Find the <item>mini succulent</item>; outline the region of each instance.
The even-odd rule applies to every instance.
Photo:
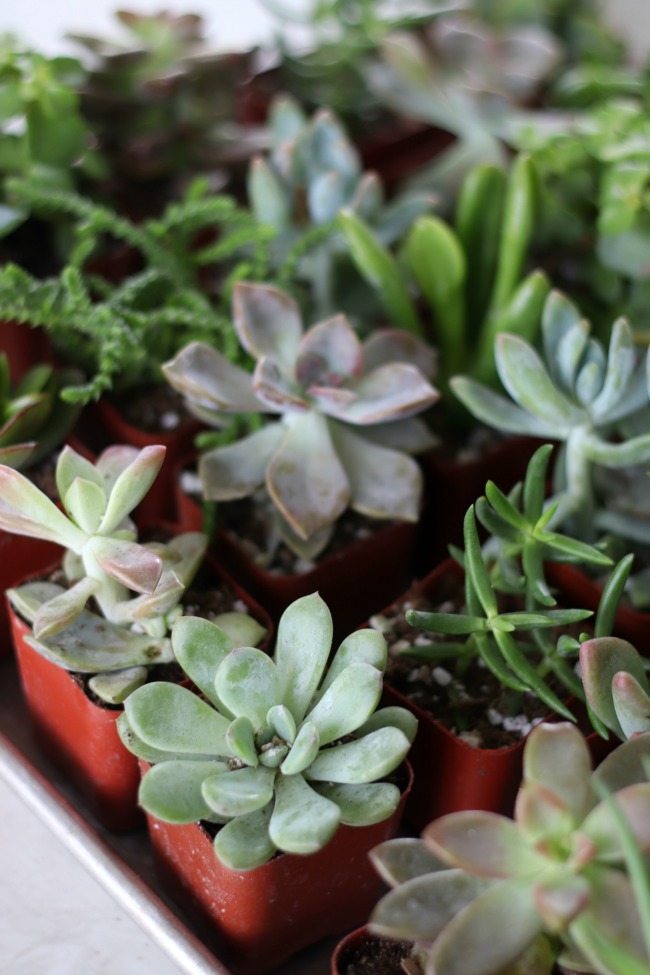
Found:
[[[418,519],[422,482],[419,466],[407,453],[425,449],[433,441],[422,420],[414,416],[433,404],[439,395],[422,373],[431,371],[432,352],[423,344],[401,332],[377,332],[362,344],[342,313],[304,330],[297,305],[288,294],[274,287],[240,282],[234,287],[234,323],[242,346],[257,360],[253,376],[228,362],[217,350],[201,343],[191,343],[162,368],[170,384],[187,398],[189,407],[208,423],[223,425],[225,413],[275,413],[278,418],[233,444],[207,451],[200,459],[199,472],[206,499],[224,501],[247,497],[264,484],[279,514],[282,536],[292,549],[305,558],[312,558],[325,548],[337,519],[349,507],[371,517],[414,521]]]
[[[382,242],[389,243],[398,238],[418,215],[430,208],[430,199],[423,195],[400,197],[389,203],[385,202],[382,184],[376,173],[363,170],[360,154],[347,135],[341,123],[329,109],[322,109],[308,119],[293,98],[283,96],[276,99],[271,106],[268,123],[271,136],[271,149],[268,157],[258,156],[252,161],[248,178],[248,195],[251,209],[259,223],[274,228],[277,235],[272,245],[278,263],[293,250],[305,251],[296,266],[296,275],[310,282],[320,314],[329,314],[336,309],[337,296],[335,289],[336,262],[345,259],[347,250],[336,231],[335,218],[344,206],[371,223]]]
[[[505,333],[497,336],[495,355],[499,378],[512,399],[505,398],[466,376],[452,377],[451,389],[472,414],[494,428],[511,433],[522,433],[558,441],[562,444],[554,469],[555,511],[551,523],[556,526],[570,519],[573,534],[585,540],[593,539],[599,523],[598,514],[603,505],[595,490],[594,465],[618,469],[650,460],[649,399],[644,358],[634,345],[630,325],[622,318],[613,324],[608,351],[590,333],[590,327],[573,304],[561,294],[553,291],[546,300],[542,319],[543,357],[525,339]]]
[[[175,622],[171,642],[177,659],[204,699],[178,685],[153,682],[129,696],[119,725],[124,743],[137,755],[154,765],[143,777],[139,795],[141,805],[154,816],[174,824],[207,820],[220,824],[214,843],[216,856],[233,870],[249,870],[268,861],[277,850],[309,855],[327,844],[340,824],[367,825],[388,818],[398,806],[399,788],[392,783],[375,781],[389,775],[405,757],[416,730],[415,718],[402,708],[377,709],[386,659],[385,639],[374,630],[357,630],[343,641],[328,667],[333,628],[330,610],[317,593],[295,600],[281,617],[273,659],[253,647],[235,647],[218,625],[186,616]]]
[[[208,539],[201,533],[185,533],[166,543],[141,544],[129,515],[145,496],[163,463],[165,448],[157,445],[140,450],[119,445],[105,450],[94,465],[67,445],[60,454],[56,467],[56,480],[63,511],[25,476],[0,464],[0,527],[8,532],[54,542],[66,549],[62,565],[68,588],[51,581],[34,581],[9,591],[8,596],[17,611],[33,626],[27,642],[47,658],[68,670],[98,674],[119,671],[118,685],[129,689],[146,678],[146,666],[173,660],[168,633],[173,619],[181,613],[180,601],[203,558]],[[116,682],[111,680],[110,699],[116,694]],[[95,680],[94,689],[107,682]]]
[[[580,670],[587,700],[592,711],[603,724],[623,740],[630,739],[650,731],[650,684],[643,659],[633,646],[625,640],[611,636],[584,641],[580,649]]]
[[[647,971],[650,957],[640,902],[632,873],[627,870],[626,845],[619,820],[627,823],[626,831],[640,856],[650,851],[650,785],[643,774],[641,759],[650,753],[650,735],[621,746],[593,773],[587,742],[572,724],[541,724],[532,731],[524,749],[524,777],[516,802],[514,820],[484,811],[461,811],[445,816],[426,827],[421,840],[387,842],[370,854],[383,877],[394,887],[376,906],[369,923],[376,934],[417,942],[427,975],[493,975],[497,972],[512,975],[548,975],[555,959],[570,969],[604,975]]]
[[[63,387],[79,378],[72,370],[56,372],[51,365],[44,364],[33,366],[14,387],[11,383],[8,357],[0,351],[0,463],[16,468],[33,465],[53,451],[55,447],[62,443],[78,416],[79,409],[60,400],[58,394]]]
[[[453,133],[457,140],[417,177],[418,186],[427,185],[453,196],[462,178],[476,165],[484,163],[505,165],[506,153],[503,137],[504,121],[535,96],[542,84],[552,75],[560,60],[562,47],[549,31],[534,25],[498,30],[489,28],[469,16],[439,18],[421,33],[398,31],[384,38],[381,47],[381,57],[367,66],[366,77],[370,87],[381,101],[401,116],[420,120]]]
[[[394,324],[422,336],[431,334],[440,354],[439,371],[441,385],[446,388],[450,377],[461,370],[485,382],[495,383],[494,337],[504,330],[534,341],[539,333],[543,305],[551,285],[542,271],[523,274],[535,222],[535,175],[529,159],[523,155],[515,161],[508,176],[495,165],[477,166],[462,182],[453,223],[436,216],[420,216],[410,228],[397,259],[361,217],[346,208],[338,219],[357,269],[374,288]]]

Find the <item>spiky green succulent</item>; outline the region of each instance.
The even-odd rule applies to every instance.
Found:
[[[635,887],[627,867],[626,846],[618,817],[624,818],[639,861],[650,849],[650,787],[640,761],[650,753],[650,735],[622,745],[592,773],[588,746],[579,731],[570,724],[542,724],[532,731],[524,750],[524,778],[516,802],[514,820],[484,811],[462,811],[445,816],[426,827],[422,840],[388,842],[371,854],[382,875],[394,888],[378,903],[369,922],[373,932],[419,943],[427,975],[490,975],[507,970],[508,975],[547,975],[555,957],[568,968],[603,975],[646,971],[650,958]],[[539,948],[531,966],[531,949]],[[539,950],[540,939],[546,940],[545,950]]]
[[[230,445],[206,451],[198,462],[205,498],[222,502],[247,497],[264,484],[278,513],[281,536],[293,550],[307,559],[316,556],[329,541],[335,522],[348,506],[371,517],[414,521],[418,518],[423,475],[409,453],[425,449],[433,441],[422,420],[415,416],[437,401],[438,393],[424,376],[432,367],[432,350],[403,332],[377,332],[362,344],[342,313],[304,330],[298,306],[288,294],[271,286],[237,283],[234,290],[234,323],[242,346],[258,361],[252,376],[230,363],[218,351],[202,343],[191,343],[162,368],[169,383],[186,397],[189,407],[206,422],[222,426],[225,413],[274,413],[278,419]]]
[[[207,820],[220,824],[213,846],[219,859],[234,870],[247,870],[267,862],[277,850],[301,854],[313,853],[327,844],[340,824],[366,825],[384,820],[396,810],[400,794],[396,784],[375,781],[389,775],[405,757],[415,733],[416,719],[402,707],[377,710],[386,660],[385,638],[373,630],[357,630],[342,642],[328,668],[333,629],[330,611],[320,596],[316,593],[294,601],[281,616],[273,659],[252,647],[235,647],[220,628],[202,619],[183,617],[176,621],[171,635],[175,656],[204,699],[181,686],[154,681],[130,695],[118,724],[125,744],[137,755],[154,765],[143,777],[139,795],[141,805],[154,816],[176,824]]]

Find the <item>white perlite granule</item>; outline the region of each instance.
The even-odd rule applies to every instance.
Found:
[[[503,726],[506,731],[514,732],[518,732],[523,736],[527,734],[531,729],[531,724],[526,715],[522,714],[514,716],[505,717],[503,721]]]
[[[453,681],[453,676],[445,669],[441,667],[435,667],[432,672],[433,678],[439,686],[444,687],[448,686]]]

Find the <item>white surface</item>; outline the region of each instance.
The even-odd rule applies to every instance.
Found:
[[[2,883],[0,887],[0,972],[10,975],[107,975],[122,972],[130,975],[178,975],[178,969],[84,869],[70,852],[56,839],[27,806],[11,792],[0,777],[0,863],[2,867]]]

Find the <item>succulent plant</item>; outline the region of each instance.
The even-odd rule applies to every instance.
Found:
[[[556,958],[570,969],[606,975],[647,971],[650,955],[644,920],[648,917],[628,867],[621,819],[638,853],[637,863],[650,849],[650,785],[645,779],[640,760],[650,752],[650,735],[622,745],[592,773],[589,750],[579,730],[568,724],[541,724],[532,731],[524,749],[524,778],[516,800],[514,821],[494,813],[475,811],[454,812],[428,825],[421,840],[387,842],[370,854],[384,879],[394,887],[378,904],[369,921],[373,933],[418,943],[426,973],[443,972],[447,975],[491,975],[499,971],[513,975],[547,975]]]
[[[620,738],[625,740],[650,731],[650,686],[643,659],[630,642],[610,636],[584,641],[580,649],[580,670],[587,700],[592,711],[600,721]]]
[[[549,444],[538,449],[529,463],[524,482],[516,484],[507,497],[491,480],[486,484],[486,495],[467,511],[464,523],[464,552],[452,549],[452,553],[465,570],[465,600],[461,611],[448,612],[408,609],[405,618],[412,627],[444,637],[428,645],[420,640],[400,653],[430,662],[451,661],[459,679],[477,655],[505,687],[520,693],[531,692],[558,713],[573,720],[572,712],[547,683],[549,677],[564,687],[573,696],[585,700],[582,685],[567,657],[577,656],[580,645],[576,626],[593,614],[582,608],[558,608],[557,600],[545,577],[545,564],[551,560],[609,567],[613,561],[600,550],[547,528],[554,509],[544,507],[546,470],[552,448]],[[594,626],[596,636],[608,636],[614,627],[615,617],[633,559],[629,554],[615,567],[601,597]],[[482,546],[479,539],[477,517],[489,534]]]
[[[398,238],[418,215],[430,208],[431,200],[422,194],[404,197],[385,203],[382,184],[376,173],[363,171],[361,157],[336,116],[328,109],[321,109],[308,119],[297,103],[288,96],[280,96],[271,105],[268,122],[271,135],[271,150],[268,157],[258,156],[252,161],[248,178],[248,196],[252,211],[259,223],[273,227],[277,235],[271,246],[279,264],[296,247],[299,254],[304,251],[296,267],[296,275],[310,282],[319,314],[330,314],[337,309],[336,262],[346,258],[346,248],[336,232],[335,218],[344,206],[372,223],[381,240],[388,243]]]
[[[42,364],[31,368],[13,388],[11,383],[8,357],[0,351],[0,462],[15,469],[35,464],[61,444],[72,427],[79,413],[79,409],[60,400],[58,394],[70,382],[77,381],[80,377],[73,371],[56,372],[50,365]]]
[[[180,600],[203,558],[208,539],[201,533],[184,533],[166,543],[141,544],[129,515],[145,496],[163,463],[165,448],[157,445],[140,450],[118,445],[105,450],[94,465],[67,445],[60,454],[56,467],[56,480],[63,511],[25,476],[0,464],[0,528],[12,533],[51,541],[66,549],[62,564],[68,587],[49,581],[29,582],[8,592],[9,600],[33,628],[27,642],[47,658],[68,670],[99,674],[120,671],[118,683],[129,689],[145,679],[147,664],[173,661],[168,632],[172,622],[181,613]],[[100,693],[103,682],[95,680],[93,689]],[[110,698],[117,693],[111,681]],[[91,599],[97,609],[86,608]]]
[[[177,659],[204,699],[178,685],[153,682],[128,697],[119,725],[124,743],[137,755],[154,765],[143,777],[138,800],[152,815],[175,824],[207,820],[220,824],[214,843],[216,856],[234,870],[247,870],[267,862],[277,850],[306,855],[324,847],[341,823],[367,825],[388,818],[398,806],[399,788],[390,782],[376,782],[391,773],[405,757],[417,726],[412,714],[398,707],[377,710],[386,660],[385,639],[374,630],[357,630],[342,642],[327,669],[333,630],[331,614],[321,597],[317,593],[295,600],[281,616],[273,659],[252,647],[235,647],[218,626],[196,618],[182,617],[173,625],[172,644]]]
[[[589,323],[581,317],[577,308],[561,294],[553,291],[546,300],[542,319],[543,357],[525,339],[504,333],[496,337],[495,359],[500,379],[511,400],[465,376],[454,377],[450,384],[453,392],[474,416],[500,431],[525,433],[562,443],[554,469],[554,493],[551,502],[558,502],[550,524],[557,526],[570,519],[572,533],[582,539],[593,540],[598,527],[602,499],[596,494],[594,472],[595,465],[617,469],[650,460],[649,398],[643,357],[634,345],[631,329],[625,319],[617,319],[612,328],[608,352],[590,333]],[[632,538],[639,525],[631,527]]]
[[[453,197],[460,180],[476,165],[484,163],[504,165],[507,159],[503,138],[504,122],[524,104],[530,101],[555,70],[561,58],[561,48],[556,38],[541,26],[531,25],[499,30],[489,28],[470,17],[441,17],[420,33],[399,31],[382,39],[381,58],[367,65],[366,76],[369,85],[379,99],[402,117],[417,119],[449,131],[456,136],[456,142],[417,176],[417,184],[430,186]]]
[[[139,223],[89,199],[73,194],[36,191],[17,181],[12,185],[15,198],[24,199],[33,211],[48,218],[64,217],[74,223],[75,245],[63,270],[55,277],[39,278],[12,264],[0,268],[0,317],[44,327],[62,356],[82,366],[89,381],[67,386],[62,394],[65,400],[85,403],[106,391],[162,381],[160,365],[193,337],[213,341],[232,359],[242,355],[229,321],[228,309],[232,280],[244,277],[255,280],[266,278],[269,273],[268,241],[272,231],[257,225],[251,214],[236,205],[230,197],[210,195],[206,187],[197,183],[183,200],[170,204],[160,217]],[[135,258],[135,270],[116,284],[90,268],[108,238],[127,246]]]
[[[78,34],[69,36],[84,49],[90,63],[85,83],[80,86],[81,104],[123,193],[126,186],[133,194],[132,203],[141,209],[155,207],[162,187],[164,200],[167,193],[198,173],[214,170],[221,160],[219,150],[240,136],[232,122],[237,115],[237,86],[249,79],[253,69],[252,53],[234,54],[214,51],[204,35],[202,18],[195,14],[176,15],[166,10],[148,14],[119,9],[116,14],[123,31],[123,38],[112,39]],[[155,191],[151,199],[146,200],[148,187]]]
[[[342,313],[304,330],[298,306],[288,294],[274,287],[240,282],[234,287],[234,323],[242,346],[258,361],[252,376],[227,361],[217,350],[201,343],[191,343],[162,368],[170,384],[185,396],[189,406],[204,422],[223,426],[224,415],[240,413],[272,413],[279,418],[230,445],[209,450],[200,458],[199,471],[206,499],[224,501],[247,497],[264,484],[279,514],[282,537],[291,548],[305,558],[312,558],[326,546],[336,520],[348,507],[375,518],[414,520],[418,519],[422,480],[418,464],[405,453],[425,449],[432,440],[422,420],[414,416],[434,403],[439,396],[422,373],[430,371],[432,351],[402,332],[377,332],[362,345]]]
[[[521,155],[514,163],[508,176],[496,166],[478,166],[464,179],[460,192],[453,225],[436,216],[422,216],[412,224],[397,260],[365,222],[350,210],[343,211],[338,219],[356,267],[377,292],[393,323],[422,337],[431,333],[439,352],[439,374],[442,387],[446,388],[450,377],[461,370],[490,384],[496,382],[493,345],[496,335],[505,330],[533,341],[539,333],[543,305],[550,287],[546,277],[540,270],[522,276],[535,221],[535,175],[529,159]],[[432,321],[423,321],[422,304]]]

